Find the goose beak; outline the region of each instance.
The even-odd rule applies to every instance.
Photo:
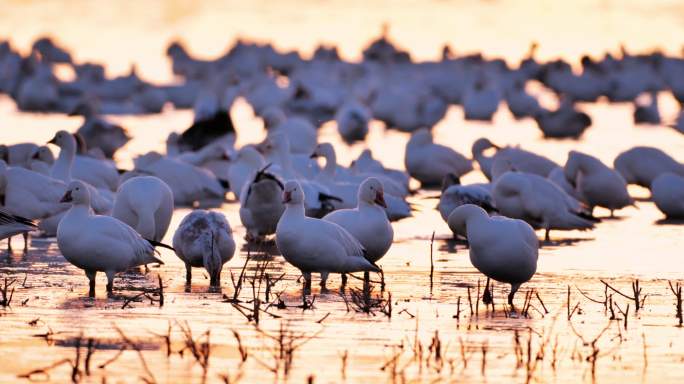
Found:
[[[283,203],[289,203],[291,200],[291,192],[289,191],[285,191],[283,194]]]
[[[385,208],[387,208],[387,205],[385,201],[383,192],[376,192],[376,195],[374,201],[377,204]]]
[[[36,154],[35,152],[31,158],[35,160],[38,160],[40,158],[39,153],[40,152],[36,152]]]
[[[49,144],[56,144],[56,136],[54,137],[46,143]]]
[[[225,153],[224,153],[221,158],[221,160],[227,161],[231,161],[231,156],[229,154]]]
[[[308,157],[311,159],[317,158],[319,156],[318,153],[315,152],[313,153]]]
[[[60,202],[60,203],[64,203],[71,202],[73,201],[72,197],[71,190],[68,190],[61,199]]]

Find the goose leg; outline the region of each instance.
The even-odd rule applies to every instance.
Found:
[[[7,238],[7,249],[8,253],[12,254],[12,249],[11,242],[12,238],[11,236]]]
[[[86,270],[85,273],[89,280],[89,297],[94,298],[95,296],[95,291],[96,275],[96,271],[90,271]]]
[[[112,296],[113,294],[113,284],[115,273],[112,271],[106,271],[107,279],[108,277],[108,282],[106,286],[108,296]]]
[[[488,305],[492,303],[492,295],[489,289],[490,285],[490,278],[488,277],[486,281],[485,289],[484,290],[482,300],[483,303]]]
[[[321,277],[320,285],[321,289],[321,293],[324,293],[328,292],[326,285],[329,274],[329,272],[322,272],[320,273]]]
[[[347,273],[342,273],[341,276],[341,282],[340,291],[343,292],[346,288],[348,278],[346,274]]]
[[[28,236],[29,236],[27,232],[25,232],[23,233],[24,245],[24,253],[27,253],[28,251]]]
[[[310,294],[311,290],[311,273],[309,272],[303,272],[304,282],[304,295]]]
[[[520,284],[511,284],[511,290],[508,296],[508,303],[511,307],[513,312],[515,309],[513,302],[514,296],[520,286]]]
[[[185,264],[186,270],[186,285],[189,286],[191,285],[192,276],[191,269],[191,265],[187,263]]]
[[[545,233],[545,242],[549,243],[550,241],[550,229],[548,228],[546,228]]]
[[[369,271],[364,271],[363,282],[363,287],[364,293],[365,293],[369,292],[370,288],[370,278]]]

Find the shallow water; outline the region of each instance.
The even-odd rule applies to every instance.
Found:
[[[16,382],[17,376],[76,356],[76,340],[94,338],[96,346],[85,382],[175,382],[226,381],[259,382],[273,380],[304,382],[312,374],[315,382],[350,382],[389,381],[565,382],[592,381],[592,341],[607,326],[611,327],[596,341],[595,382],[679,382],[684,376],[684,330],[676,325],[674,298],[666,282],[684,277],[684,226],[659,222],[663,215],[648,201],[618,212],[618,219],[606,219],[592,232],[552,232],[553,243],[540,250],[538,274],[520,290],[516,298],[518,313],[510,317],[503,306],[508,287],[495,285],[495,311],[476,303],[478,285],[484,286],[484,278],[471,267],[466,246],[450,241],[451,233],[435,209],[434,192],[421,192],[409,200],[419,208],[413,217],[394,224],[395,243],[380,263],[385,271],[386,299],[391,292],[391,318],[375,307],[372,314],[359,313],[337,293],[339,277],[331,277],[327,294],[314,285],[314,309],[302,310],[299,273],[268,248],[251,248],[244,286],[239,296],[243,306],[252,306],[253,292],[250,284],[260,262],[272,278],[284,276],[271,290],[271,302],[279,296],[289,308],[270,307],[260,314],[258,328],[221,295],[234,296],[230,274],[239,275],[247,254],[235,202],[220,207],[231,223],[240,252],[223,268],[221,293],[209,292],[206,274],[195,269],[191,291],[185,292],[183,264],[169,250],[160,250],[166,264],[145,274],[128,272],[115,280],[116,298],[108,299],[104,293],[105,276],[98,276],[98,297],[87,299],[87,278],[62,258],[53,239],[32,239],[28,254],[21,254],[21,239],[14,239],[15,253],[0,252],[0,278],[16,279],[11,306],[0,311],[0,382]],[[375,34],[382,19],[393,21],[392,34],[419,57],[429,57],[447,39],[438,34],[448,29],[452,21],[442,16],[429,29],[410,34],[417,22],[448,9],[461,21],[460,10],[469,9],[478,17],[504,22],[504,17],[468,2],[432,2],[429,8],[410,1],[385,16],[381,4],[366,11],[355,25],[355,33],[342,36],[345,17],[355,13],[335,2],[328,7],[316,2],[307,2],[295,19],[290,8],[257,3],[256,9],[236,6],[214,8],[181,2],[164,3],[160,13],[143,17],[142,10],[119,5],[107,13],[88,2],[64,2],[84,20],[83,24],[70,23],[74,16],[50,17],[55,7],[10,1],[10,12],[0,14],[0,32],[25,46],[37,33],[52,31],[81,57],[111,63],[114,71],[123,71],[133,59],[145,77],[168,80],[168,65],[162,55],[164,45],[172,35],[183,35],[193,51],[208,55],[220,52],[239,32],[265,39],[275,39],[281,46],[311,49],[317,40],[340,41],[344,52],[352,58],[364,42]],[[485,135],[500,144],[519,144],[563,164],[568,150],[586,151],[609,163],[620,152],[635,145],[656,145],[684,162],[684,136],[664,127],[633,127],[630,106],[599,104],[582,106],[595,122],[580,141],[544,141],[531,120],[515,121],[502,107],[492,124],[465,122],[460,108],[453,108],[435,130],[435,139],[467,154],[473,140]],[[658,17],[643,21],[650,27],[635,35],[609,20],[635,21],[645,5],[633,3],[623,9],[602,8],[607,27],[590,16],[584,33],[606,33],[587,50],[614,49],[616,42],[628,39],[641,48],[659,44],[673,49],[682,30],[671,4],[665,2],[652,6]],[[167,133],[187,128],[192,118],[191,112],[167,110],[163,114],[145,117],[114,117],[136,137],[118,156],[119,166],[129,167],[133,156],[152,149],[162,149]],[[76,130],[80,118],[18,113],[10,99],[0,97],[0,142],[47,141],[57,129]],[[387,166],[402,167],[406,133],[385,132],[380,123],[373,124],[367,144]],[[532,37],[530,26],[503,38],[517,42],[517,49],[489,38],[490,31],[467,43],[514,59]],[[260,140],[265,133],[245,103],[239,100],[231,111],[242,143]],[[638,277],[646,305],[636,313],[634,302],[613,292],[615,321],[604,305],[588,299],[604,302],[606,290],[600,279],[632,297],[631,283]],[[206,372],[186,348],[182,328],[187,323],[198,343],[209,330],[211,350]],[[360,145],[349,147],[339,141],[332,124],[321,129],[320,140],[334,142],[340,162],[346,164],[364,148]],[[286,375],[283,360],[274,358],[276,343],[269,335],[296,344],[291,370]],[[126,303],[128,298],[157,287],[159,275],[164,285],[164,306],[145,300]],[[581,37],[569,33],[545,53],[576,55],[583,46],[563,46],[562,41]],[[32,379],[71,380],[72,368],[62,365]],[[98,367],[116,357],[125,336],[138,345],[143,360],[130,348],[103,369]],[[663,115],[666,120],[677,113],[674,101],[663,95]],[[329,37],[305,32],[321,31],[321,20],[339,14],[331,24]],[[170,242],[174,230],[188,210],[177,209],[165,241]],[[534,297],[527,315],[521,313],[527,292],[535,289],[544,304]],[[83,33],[96,22],[109,21],[98,36]],[[230,21],[222,34],[211,32],[223,15]],[[243,365],[234,332],[239,334],[248,355]],[[430,346],[437,331],[441,346],[439,360]],[[672,41],[658,41],[658,31],[668,27]],[[20,15],[34,15],[36,23],[18,23]],[[536,15],[561,11],[531,6]],[[648,197],[646,189],[632,188],[633,196]],[[464,178],[465,183],[482,180],[476,172]],[[167,356],[166,339],[170,325],[171,355]],[[351,288],[360,289],[360,282],[350,278]],[[584,2],[571,15],[590,8]],[[265,301],[264,280],[258,297]],[[122,20],[134,14],[124,30]],[[508,10],[516,8],[506,1],[501,6]],[[431,289],[431,247],[434,270]],[[524,362],[517,365],[516,350]]]

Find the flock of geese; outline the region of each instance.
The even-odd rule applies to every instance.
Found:
[[[633,102],[635,123],[661,124],[656,95],[665,90],[684,103],[684,60],[659,53],[632,56],[623,47],[620,58],[608,54],[601,60],[584,57],[579,75],[563,60],[539,63],[533,52],[514,69],[499,59],[486,59],[479,55],[457,56],[446,46],[440,62],[417,62],[383,36],[364,49],[362,61],[354,63],[341,60],[335,47],[319,47],[310,60],[294,52],[277,52],[272,46],[238,42],[224,55],[212,61],[193,58],[179,42],[166,49],[179,82],[172,85],[155,85],[140,79],[133,68],[128,76],[107,79],[102,64],[74,62],[69,52],[46,37],[36,41],[27,57],[14,50],[8,42],[0,43],[0,92],[11,96],[20,110],[83,115],[83,125],[74,133],[59,131],[44,145],[25,143],[0,145],[0,239],[23,233],[27,249],[27,235],[56,236],[60,251],[68,261],[85,272],[90,282],[90,297],[95,295],[95,273],[104,272],[108,277],[107,292],[112,293],[115,274],[140,265],[163,263],[154,247],[169,247],[186,264],[186,283],[191,284],[193,266],[207,269],[211,287],[219,287],[222,266],[234,256],[236,246],[229,221],[218,211],[195,209],[185,217],[174,233],[172,246],[163,243],[175,207],[221,206],[229,192],[240,203],[239,216],[249,242],[274,241],[285,260],[303,272],[306,293],[310,291],[312,273],[320,273],[322,291],[330,273],[366,272],[381,272],[377,262],[388,252],[395,238],[391,222],[412,216],[410,180],[417,180],[424,189],[442,188],[437,209],[455,235],[468,239],[471,264],[489,278],[512,285],[508,301],[512,306],[514,293],[536,273],[539,244],[535,230],[544,230],[547,242],[551,230],[591,230],[601,221],[593,215],[597,206],[613,211],[636,205],[626,186],[633,183],[650,189],[653,201],[668,218],[684,218],[684,166],[658,148],[636,147],[621,153],[610,167],[589,154],[571,151],[564,165],[516,146],[500,147],[485,137],[473,142],[471,158],[433,140],[431,128],[443,118],[449,105],[461,105],[466,119],[490,120],[504,100],[514,117],[535,119],[544,136],[578,138],[591,124],[591,118],[574,104],[605,98],[611,102]],[[133,170],[118,169],[113,157],[131,138],[124,128],[109,121],[105,115],[159,113],[169,106],[194,109],[194,123],[181,133],[171,133],[166,141],[166,153],[150,152],[136,157]],[[405,149],[405,170],[387,168],[367,149],[349,166],[339,165],[333,144],[318,141],[317,128],[334,119],[340,136],[348,143],[365,140],[370,119],[380,120],[389,128],[411,133]],[[268,136],[261,142],[235,147],[237,130],[228,111],[237,97],[243,97],[263,121]],[[559,96],[558,108],[546,109],[526,88],[527,82],[537,81]],[[464,185],[459,180],[476,166],[490,182]],[[57,68],[70,68],[74,77],[64,80],[54,74]],[[673,126],[684,133],[684,115],[680,113]],[[651,103],[640,102],[642,93],[650,95]],[[60,150],[55,158],[50,145]]]

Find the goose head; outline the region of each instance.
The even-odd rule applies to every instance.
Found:
[[[73,135],[66,131],[60,129],[51,140],[46,143],[51,144],[57,145],[60,149],[70,151],[74,151],[72,152],[76,154],[77,144],[76,138]]]
[[[384,189],[382,183],[377,179],[373,177],[369,177],[360,185],[358,193],[358,200],[362,202],[366,203],[370,205],[378,205],[384,208],[388,208],[384,198]]]
[[[41,146],[34,150],[32,154],[31,159],[35,161],[40,161],[44,162],[48,164],[53,164],[55,160],[54,155],[47,146]]]
[[[464,204],[454,209],[449,215],[447,222],[449,227],[455,235],[467,236],[467,229],[468,221],[477,218],[488,218],[489,216],[483,208],[473,204]]]
[[[62,203],[71,203],[74,205],[83,205],[90,206],[90,194],[86,186],[83,182],[79,181],[72,181],[68,186],[66,191],[64,195],[60,201]]]
[[[304,198],[304,193],[302,189],[300,184],[295,180],[291,180],[286,183],[283,192],[283,203],[289,205],[298,205],[303,204]]]
[[[493,143],[487,138],[480,138],[473,143],[471,148],[472,156],[475,158],[477,158],[483,154],[487,149],[494,148],[498,150],[502,148]]]
[[[331,143],[321,143],[317,144],[314,150],[310,156],[310,158],[314,158],[323,157],[327,160],[330,160],[335,155],[335,151]]]

